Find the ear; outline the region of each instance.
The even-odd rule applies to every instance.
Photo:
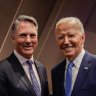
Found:
[[[85,40],[85,33],[83,33],[82,36],[82,44],[84,44]]]
[[[14,34],[11,34],[11,37],[13,41],[14,39]]]

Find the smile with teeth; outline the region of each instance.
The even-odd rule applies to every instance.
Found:
[[[25,49],[29,49],[33,47],[34,46],[23,46]]]
[[[64,47],[64,49],[69,49],[74,47],[71,46],[66,46],[68,47]]]
[[[70,45],[71,46],[62,46],[62,50],[63,49],[67,51],[71,51],[69,50],[73,49],[74,46]]]

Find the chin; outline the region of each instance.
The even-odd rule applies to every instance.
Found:
[[[25,53],[25,55],[30,56],[34,53],[30,52],[29,53]]]
[[[35,51],[33,50],[24,50],[23,52],[26,54],[31,54]]]
[[[24,52],[24,56],[28,56],[26,57],[31,56],[32,56],[33,52],[31,51],[27,52]]]
[[[73,57],[74,57],[74,54],[67,54],[69,53],[65,54],[65,57],[70,57],[68,58]]]

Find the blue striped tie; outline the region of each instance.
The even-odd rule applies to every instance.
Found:
[[[36,96],[41,96],[40,87],[35,75],[35,74],[32,67],[33,62],[31,60],[27,60],[29,61],[26,61],[29,66],[29,71],[32,82],[32,87],[34,90],[36,94]]]
[[[74,62],[70,62],[68,65],[66,73],[66,77],[65,88],[65,92],[66,96],[71,96],[71,93],[72,89],[71,91],[72,85],[72,68],[74,64],[72,63]]]

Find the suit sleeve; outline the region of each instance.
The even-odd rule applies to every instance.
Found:
[[[7,87],[7,81],[5,73],[4,75],[4,70],[1,64],[0,66],[0,96],[8,96],[7,94],[8,90]]]

